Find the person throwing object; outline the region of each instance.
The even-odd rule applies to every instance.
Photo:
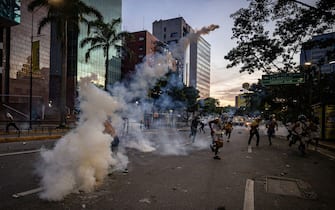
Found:
[[[14,121],[14,119],[12,115],[8,112],[6,113],[6,117],[8,120],[9,121],[6,127],[6,133],[10,132],[9,131],[9,127],[11,126],[15,128],[18,132],[18,136],[20,136],[20,130]]]

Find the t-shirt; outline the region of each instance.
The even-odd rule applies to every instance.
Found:
[[[9,120],[13,121],[14,120],[12,115],[8,112],[7,112],[6,116]]]

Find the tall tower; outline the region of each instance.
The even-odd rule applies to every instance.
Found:
[[[203,98],[209,97],[210,87],[210,45],[204,38],[200,36],[197,41],[191,43],[186,46],[181,50],[171,50],[175,52],[174,56],[178,61],[178,68],[180,75],[180,77],[186,86],[192,86],[196,88],[200,91],[200,97]],[[153,23],[153,35],[157,37],[161,41],[167,44],[173,49],[177,44],[181,42],[183,38],[187,38],[187,34],[194,33],[194,31],[188,23],[181,17],[171,19],[155,21]]]
[[[81,77],[91,76],[92,73],[96,74],[98,78],[97,84],[103,86],[104,86],[105,76],[105,59],[102,48],[91,53],[90,58],[87,63],[85,60],[85,54],[89,46],[82,48],[78,45],[83,38],[87,37],[87,26],[81,23],[79,34],[77,34],[69,25],[68,32],[68,59],[67,66],[68,64],[67,79],[67,106],[69,111],[72,112],[76,105],[77,91],[77,84]],[[57,44],[55,26],[51,25],[52,34],[51,41],[52,43],[51,50],[50,83],[50,101],[56,101],[56,105],[59,98],[60,88],[61,58],[60,50],[61,48],[59,41]],[[103,16],[105,22],[110,22],[114,19],[121,18],[122,8],[122,0],[111,0],[107,1],[103,0],[83,0],[84,3],[97,9]],[[109,53],[109,67],[108,71],[110,76],[109,80],[110,84],[120,80],[121,76],[121,59],[118,50],[115,48],[111,47]],[[117,31],[121,31],[121,24],[117,27]]]

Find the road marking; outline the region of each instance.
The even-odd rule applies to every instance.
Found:
[[[37,188],[30,190],[18,193],[12,195],[13,198],[17,198],[32,194],[37,193],[42,191],[44,189],[41,187],[39,188]]]
[[[250,179],[247,179],[246,184],[244,200],[244,203],[243,210],[254,210],[254,181]]]
[[[250,146],[248,146],[248,153],[252,153],[252,147]]]
[[[318,147],[312,146],[314,147],[309,148],[309,150],[312,150],[317,152],[332,159],[335,159],[334,152],[332,152],[328,150]]]
[[[5,156],[17,155],[22,154],[26,154],[39,152],[42,150],[40,149],[36,150],[32,150],[19,152],[6,153],[0,154],[0,157]]]

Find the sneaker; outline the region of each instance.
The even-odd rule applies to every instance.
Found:
[[[214,156],[213,159],[220,160],[222,159],[218,156]]]
[[[227,141],[228,142],[230,142],[229,138]]]

